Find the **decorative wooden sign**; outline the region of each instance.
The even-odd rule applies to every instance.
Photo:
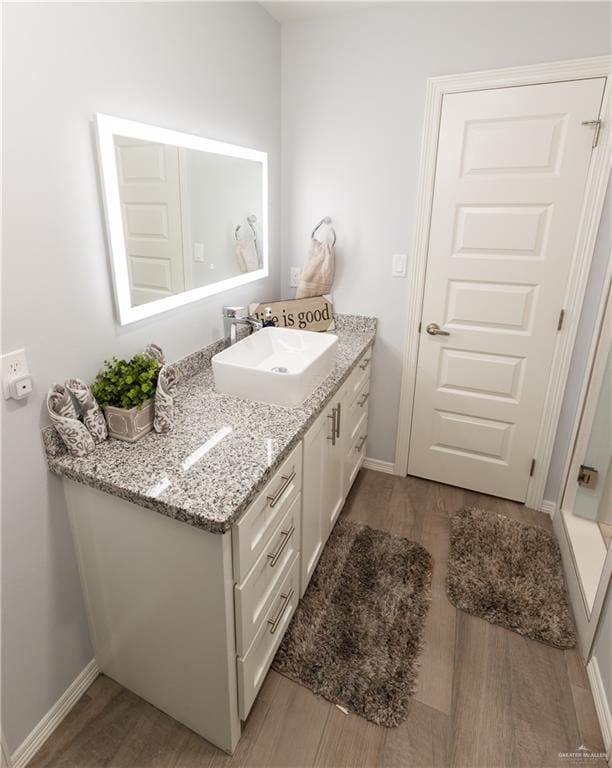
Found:
[[[264,302],[250,305],[249,310],[250,314],[263,322],[267,308],[271,309],[273,318],[277,326],[281,328],[290,328],[314,331],[322,331],[333,330],[335,326],[333,315],[333,306],[330,295],[323,296],[272,302]]]

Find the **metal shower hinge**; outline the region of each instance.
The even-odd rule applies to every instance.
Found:
[[[598,472],[595,468],[584,465],[580,465],[577,481],[580,486],[586,487],[592,489],[596,487],[598,479]]]

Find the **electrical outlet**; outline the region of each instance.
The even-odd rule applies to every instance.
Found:
[[[9,386],[10,382],[16,379],[29,376],[29,370],[24,349],[20,349],[13,352],[3,355],[1,359],[2,367],[2,382],[4,398],[7,399],[13,396],[9,390]]]
[[[302,267],[291,267],[290,272],[290,287],[298,288],[298,287],[302,272]]]

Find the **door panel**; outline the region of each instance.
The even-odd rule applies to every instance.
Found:
[[[446,303],[446,310],[443,314],[445,325],[459,330],[463,327],[475,327],[483,331],[528,333],[532,324],[534,297],[538,287],[534,285],[520,285],[509,283],[496,283],[485,281],[462,281],[448,280],[448,297]]]
[[[517,500],[524,501],[557,335],[557,324],[564,300],[592,149],[592,130],[580,123],[598,117],[605,82],[603,78],[445,95],[441,116],[409,462],[409,473]],[[425,328],[434,322],[450,335],[429,335]]]
[[[566,131],[567,114],[545,116],[515,117],[466,121],[462,165],[462,175],[518,173],[543,174],[557,173]]]
[[[439,391],[469,395],[477,394],[481,396],[518,402],[523,375],[523,359],[512,356],[487,354],[455,349],[442,349],[440,357],[440,371],[437,384]]]
[[[179,160],[177,147],[117,136],[115,141],[118,176],[122,203],[122,211],[131,298],[133,306],[162,298],[184,290],[184,276],[179,179]]]
[[[487,258],[498,256],[504,258],[541,258],[549,217],[550,207],[537,205],[505,206],[470,205],[457,207],[456,220],[456,233],[453,254],[460,257],[468,255]]]

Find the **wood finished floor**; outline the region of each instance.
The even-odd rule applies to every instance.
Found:
[[[449,541],[449,517],[463,505],[473,505],[550,529],[550,519],[518,504],[414,478],[402,478],[363,469],[342,512],[347,517],[409,538],[424,545],[434,557],[433,594],[428,618],[419,681],[408,719],[399,728],[387,729],[341,711],[300,686],[271,671],[250,714],[235,754],[229,757],[186,728],[103,675],[96,680],[30,764],[30,768],[204,768],[276,766],[280,767],[389,768],[491,768],[567,766],[572,763],[558,753],[575,751],[582,743],[594,752],[603,752],[603,744],[584,667],[576,651],[561,651],[530,640],[455,609],[446,598],[444,583]],[[589,760],[589,765],[605,766],[605,761]]]

